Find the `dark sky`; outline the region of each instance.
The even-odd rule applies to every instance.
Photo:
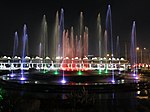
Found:
[[[84,15],[84,25],[88,26],[89,30],[90,49],[89,53],[93,53],[92,47],[94,44],[93,38],[96,36],[96,22],[97,16],[99,12],[101,13],[102,29],[104,34],[105,25],[105,21],[107,9],[107,5],[110,4],[112,13],[112,21],[113,39],[118,35],[120,36],[120,40],[121,48],[123,49],[125,42],[129,45],[130,43],[131,31],[132,27],[132,23],[135,19],[136,23],[137,37],[137,42],[139,47],[145,47],[150,49],[150,11],[149,0],[42,0],[38,1],[30,0],[22,0],[18,1],[14,0],[4,0],[0,2],[0,55],[12,55],[13,45],[14,32],[18,30],[19,38],[21,38],[23,26],[25,24],[27,24],[27,29],[29,37],[29,54],[34,55],[37,53],[38,40],[42,18],[45,13],[48,25],[49,37],[51,39],[55,20],[55,14],[58,9],[64,8],[65,18],[65,29],[69,29],[72,25],[76,29],[78,29],[80,12],[82,11]]]

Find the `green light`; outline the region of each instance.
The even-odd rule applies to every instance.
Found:
[[[53,73],[56,75],[60,74],[59,73],[57,70]]]
[[[0,90],[0,101],[2,101],[4,96],[6,95],[6,93],[1,87]]]
[[[4,100],[3,99],[2,95],[0,95],[0,101]]]
[[[106,68],[105,71],[106,75],[108,72],[108,70]]]
[[[82,72],[80,71],[78,71],[78,75],[82,75]]]
[[[48,72],[49,71],[45,70],[41,72],[44,73],[44,74]]]
[[[102,74],[102,70],[100,69],[99,68],[98,74]]]

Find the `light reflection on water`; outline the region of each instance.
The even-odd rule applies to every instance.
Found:
[[[119,112],[123,111],[124,112],[130,111],[134,111],[138,112],[138,109],[140,105],[143,106],[143,102],[145,102],[145,99],[141,99],[139,100],[138,96],[140,96],[139,92],[135,91],[131,92],[123,92],[103,93],[93,93],[91,94],[87,91],[83,89],[79,92],[73,91],[70,93],[48,93],[34,92],[20,91],[16,91],[8,90],[8,94],[11,99],[14,106],[14,108],[12,109],[17,110],[14,112],[30,112],[34,111],[39,112],[64,112],[69,111],[67,112],[81,111],[81,112],[87,109],[88,112],[91,108],[92,111],[101,112],[111,112],[115,110]],[[150,100],[148,99],[146,99],[146,102]],[[145,106],[146,108],[148,107],[146,106]]]
[[[124,91],[116,92],[118,91],[112,92],[103,92],[99,91],[99,94],[95,92],[91,93],[87,90],[84,88],[79,88],[81,89],[77,91],[75,90],[70,91],[72,92],[66,93],[52,92],[48,90],[45,90],[45,92],[38,91],[34,92],[23,90],[16,90],[18,91],[12,90],[7,90],[8,92],[9,99],[6,100],[12,100],[15,112],[33,112],[31,111],[40,112],[64,112],[69,112],[80,111],[78,112],[86,111],[107,112],[111,112],[115,110],[120,112],[121,111],[127,112],[128,111],[133,111],[138,112],[141,104],[143,107],[143,101],[144,103],[146,99],[146,103],[150,104],[149,95],[149,89],[144,89],[140,90],[140,87],[139,80],[131,80],[131,77],[128,78],[116,79],[115,84],[119,85],[120,84],[137,83],[137,91]],[[18,75],[14,75],[14,77],[10,77],[12,76],[8,74],[7,75],[3,75],[2,78],[3,80],[13,82],[17,82],[23,84],[29,83],[38,85],[39,84],[61,84],[59,81],[55,80],[46,81],[40,80],[31,79],[28,75],[24,75],[26,78],[26,80],[22,81],[19,80],[20,76]],[[107,79],[98,80],[98,82],[76,82],[70,81],[70,83],[67,79],[67,83],[64,85],[85,85],[83,86],[90,85],[95,85],[99,86],[104,85],[111,85],[111,79],[109,78],[105,78]],[[143,88],[147,88],[147,85],[142,85],[145,87]],[[149,107],[144,107],[147,108]]]
[[[79,77],[80,76],[72,76],[74,77],[76,78],[76,79],[77,80],[73,80],[73,78],[71,78],[68,76],[66,76],[66,80],[64,84],[63,82],[63,85],[100,85],[115,84],[133,83],[137,83],[141,80],[137,80],[133,78],[131,80],[131,77],[118,79],[116,77],[115,82],[112,82],[111,77],[111,76],[107,78],[102,78],[98,76],[91,76],[92,78],[94,77],[98,77],[94,79],[93,78],[90,82],[89,80],[87,81],[88,76],[84,76],[82,77],[81,75],[80,79],[81,78],[84,80],[86,81],[79,81],[77,81],[79,80],[75,77]],[[35,79],[31,77],[30,78],[30,74],[26,73],[25,72],[24,77],[21,77],[21,74],[13,74],[13,77],[12,74],[3,75],[2,78],[4,80],[15,82],[15,81],[19,83],[19,82],[24,83],[40,84],[61,84],[61,81],[59,81],[60,79],[60,76],[58,76],[59,78],[56,78],[57,76],[54,78],[54,80],[52,79],[48,81],[47,81],[43,79],[42,81],[42,77],[40,80]],[[24,80],[19,80],[22,79]],[[86,80],[84,79],[86,78]],[[51,79],[51,76],[50,77]]]

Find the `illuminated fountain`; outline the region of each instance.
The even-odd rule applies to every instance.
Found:
[[[116,48],[116,57],[120,58],[120,41],[119,43],[120,39],[118,35],[117,37]]]
[[[38,54],[41,60],[42,61],[39,61],[42,65],[43,66],[36,64],[36,66],[42,66],[37,68],[45,69],[49,69],[46,66],[49,64],[44,64],[46,59],[48,55],[48,51],[50,51],[51,55],[52,63],[53,66],[50,68],[56,70],[56,73],[58,73],[57,69],[58,70],[66,71],[78,71],[80,72],[86,70],[93,69],[93,66],[91,66],[93,60],[92,59],[89,63],[88,52],[88,27],[84,26],[83,23],[83,12],[80,13],[79,34],[77,35],[74,34],[74,28],[72,27],[68,30],[69,29],[64,29],[64,11],[62,8],[60,14],[60,20],[58,10],[56,13],[56,17],[54,30],[53,41],[52,40],[53,45],[51,45],[52,49],[53,50],[48,50],[48,33],[46,17],[45,15],[43,16],[41,28],[40,40],[38,48],[39,48],[39,52]],[[108,65],[112,64],[114,56],[108,57],[108,53],[113,54],[113,49],[112,28],[111,13],[110,4],[108,7],[106,19],[106,27],[104,35],[104,39],[102,41],[102,36],[101,19],[100,14],[98,14],[97,21],[97,29],[98,51],[99,57],[97,57],[92,58],[97,60],[98,64],[96,64],[98,72],[98,74],[102,74],[103,67],[101,66],[105,66],[105,70],[104,70],[107,75],[108,71],[108,68],[110,71],[110,67]],[[28,55],[28,51],[25,53],[24,49],[25,50],[24,46],[26,46],[26,49],[28,49],[28,45],[27,39],[23,41],[23,53],[22,57],[23,63],[25,56],[23,55]],[[60,67],[55,69],[55,63],[61,64],[60,65]],[[25,37],[26,29],[25,27],[23,37]],[[112,73],[112,79],[114,79],[114,73]],[[105,65],[103,65],[103,61],[102,60],[105,60]],[[31,64],[31,69],[33,66],[33,64]],[[102,57],[104,56],[104,59]],[[103,48],[101,47],[104,46]],[[107,59],[110,58],[109,60]],[[102,55],[103,52],[103,56]]]
[[[13,57],[15,57],[17,55],[18,45],[18,34],[19,33],[15,32],[14,41],[13,53]]]
[[[119,57],[120,59],[120,45],[119,40],[119,36],[117,36],[117,37],[116,50],[116,57]],[[119,70],[118,74],[121,74],[121,71]]]
[[[134,20],[132,27],[131,37],[131,41],[130,54],[130,58],[131,68],[133,72],[133,76],[137,79],[138,79],[137,75],[138,75],[137,71],[138,73],[137,68],[137,59],[136,46],[136,27],[135,22]]]
[[[64,11],[65,10],[61,9],[60,23],[60,36],[59,34],[60,38],[60,42],[59,47],[60,46],[58,49],[58,51],[59,53],[57,54],[61,55],[61,53],[63,58],[65,55],[64,47],[63,47],[64,45],[64,43],[60,43],[62,42],[64,42],[64,32],[65,34],[64,25]],[[63,75],[61,82],[61,83],[65,84],[63,83],[67,83],[66,82],[64,75],[64,70],[62,75]],[[63,48],[61,52],[61,49],[59,48]],[[66,39],[66,41],[67,41],[67,40]],[[68,47],[69,47],[69,46],[68,45]],[[63,62],[62,61],[62,63],[63,63]]]
[[[108,41],[107,37],[108,39],[107,35],[107,31],[105,29],[104,36],[104,57],[107,57],[108,55],[108,48],[107,43],[108,45],[107,39]],[[107,71],[108,67],[106,63],[105,66],[105,73],[108,73],[108,69]],[[108,63],[107,59],[106,62],[107,63]]]
[[[69,36],[69,32],[68,30],[64,30],[64,12],[62,8],[61,10],[60,23],[59,27],[55,26],[56,30],[55,28],[55,33],[58,33],[58,34],[54,34],[56,35],[56,39],[54,40],[58,40],[54,42],[59,45],[55,45],[56,47],[58,46],[58,50],[56,49],[58,53],[56,53],[60,58],[62,55],[63,59],[62,66],[63,73],[65,69],[70,69],[72,71],[76,69],[75,67],[74,69],[74,63],[75,57],[81,58],[80,59],[81,61],[78,63],[82,63],[82,57],[83,58],[88,56],[88,29],[86,26],[83,33],[83,14],[81,11],[80,16],[80,30],[79,39],[77,35],[75,38],[74,33],[73,27],[71,27],[70,35]],[[56,14],[56,22],[58,22],[58,11]],[[68,65],[70,63],[72,63],[70,68]],[[71,60],[68,62],[65,60],[67,59]],[[59,33],[59,39],[57,39],[57,37]],[[54,24],[57,25],[58,25],[58,23]],[[63,74],[63,78],[64,80],[64,76]],[[58,28],[60,29],[57,29]],[[60,49],[62,50],[59,50]],[[86,64],[85,65],[86,67]]]
[[[24,69],[23,71],[25,60],[25,56],[28,54],[26,54],[28,51],[28,38],[27,31],[27,27],[28,26],[24,25],[23,30],[22,43],[23,47],[22,45],[22,58],[21,62],[22,60],[21,65],[21,76],[20,80],[25,80],[24,73]]]
[[[39,48],[39,53],[38,51],[39,55],[38,53],[39,57],[42,57],[42,45],[40,41]]]
[[[42,55],[39,57],[46,58],[47,55],[48,57],[48,38],[47,25],[46,16],[44,15],[42,20],[41,29],[41,41],[39,45],[39,52],[42,52],[38,54]]]
[[[100,14],[99,12],[97,19],[97,33],[98,31],[97,36],[98,40],[99,52],[98,50],[99,54],[99,57],[102,57],[102,33],[101,29],[102,31],[101,26],[101,21]],[[100,69],[101,69],[101,68],[100,67]]]
[[[71,27],[71,30],[69,34],[69,30],[65,30],[64,27],[64,13],[63,9],[61,9],[60,20],[60,22],[58,17],[59,15],[57,10],[56,15],[55,26],[54,35],[54,39],[53,52],[53,56],[56,57],[61,57],[65,58],[66,57],[73,58],[78,57],[82,59],[84,57],[88,55],[88,29],[86,26],[84,29],[84,33],[83,30],[83,14],[81,11],[80,16],[80,32],[79,36],[74,36],[74,29],[75,28]]]
[[[15,32],[14,40],[13,53],[13,57],[12,55],[13,59],[12,61],[14,64],[14,58],[17,54],[18,48],[18,34],[19,33]],[[13,69],[12,72],[10,76],[13,77],[14,77],[15,74],[13,73]],[[14,68],[14,66],[11,67]]]
[[[57,10],[56,15],[55,24],[54,29],[54,33],[53,38],[54,36],[52,44],[53,47],[52,52],[52,59],[56,59],[54,58],[58,56],[58,52],[59,40],[59,15]]]
[[[106,20],[106,28],[104,34],[104,39],[102,36],[101,18],[99,13],[97,17],[97,35],[96,37],[98,49],[98,55],[97,57],[93,56],[93,57],[88,56],[88,50],[89,44],[88,40],[89,36],[89,31],[87,26],[84,26],[83,21],[83,12],[80,13],[79,33],[78,31],[76,35],[74,29],[72,25],[69,30],[64,28],[64,11],[65,10],[61,9],[60,16],[58,11],[56,12],[56,16],[54,29],[54,33],[52,37],[52,42],[51,46],[52,50],[48,49],[49,44],[48,37],[48,32],[47,25],[46,16],[44,15],[42,20],[40,36],[40,41],[38,44],[38,56],[30,58],[29,61],[26,61],[26,56],[28,56],[28,41],[27,28],[25,24],[23,28],[22,45],[22,57],[20,61],[14,64],[12,62],[12,65],[17,65],[21,64],[21,67],[18,66],[15,68],[21,70],[20,76],[21,74],[21,80],[28,81],[24,78],[27,76],[24,72],[25,69],[30,71],[37,72],[37,74],[44,78],[48,76],[51,77],[56,78],[58,80],[55,82],[63,84],[70,83],[73,78],[79,77],[80,78],[88,78],[85,76],[91,76],[95,78],[94,80],[89,83],[92,83],[98,80],[101,80],[102,77],[106,78],[110,78],[108,79],[104,79],[108,82],[112,84],[116,83],[116,79],[115,75],[115,71],[121,70],[119,67],[119,70],[116,66],[121,66],[125,68],[121,69],[124,71],[127,70],[128,62],[129,61],[125,60],[118,55],[120,57],[118,58],[114,58],[113,39],[112,34],[112,30],[111,9],[109,4],[107,11]],[[18,43],[17,39],[18,37],[17,33],[15,33],[14,48],[13,57],[15,57],[17,45],[16,43]],[[119,38],[117,38],[117,44],[119,47]],[[49,59],[49,54],[48,52],[50,52],[51,56]],[[78,79],[76,79],[75,82],[78,82]],[[124,63],[119,63],[122,61]],[[110,54],[109,56],[107,55]]]
[[[106,39],[108,39],[107,42],[109,40],[110,43],[108,44],[111,46],[108,47],[112,57],[112,60],[114,57],[114,52],[112,51],[114,51],[113,47],[113,43],[112,30],[112,22],[111,18],[112,20],[111,13],[111,8],[109,4],[108,6],[106,18],[106,29],[108,38]],[[112,83],[115,83],[114,75],[114,71],[112,68]],[[113,64],[111,65],[113,68]],[[113,63],[113,60],[112,61],[111,63]]]
[[[73,67],[76,65],[74,63],[76,57],[77,60],[77,58],[81,61],[78,63],[82,63],[83,62],[83,58],[88,56],[88,29],[85,25],[84,31],[83,28],[83,14],[81,11],[80,16],[80,28],[79,35],[74,36],[76,35],[74,33],[74,29],[72,26],[70,32],[67,28],[67,30],[64,29],[64,13],[63,9],[61,9],[60,20],[58,19],[59,15],[58,11],[56,12],[55,29],[54,28],[53,50],[52,58],[54,61],[56,57],[61,57],[63,58],[63,62],[61,66],[62,68],[62,70],[68,69],[73,70],[77,68]],[[68,63],[72,63],[71,66],[72,67],[67,67],[68,65]],[[65,61],[68,60],[70,61]]]

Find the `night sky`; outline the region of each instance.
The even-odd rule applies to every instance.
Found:
[[[120,35],[120,45],[122,49],[121,53],[124,55],[124,46],[126,42],[129,47],[130,43],[132,24],[134,20],[136,21],[137,41],[138,46],[145,48],[150,49],[150,11],[149,0],[109,0],[111,1],[105,0],[44,0],[38,1],[22,0],[18,1],[12,0],[10,1],[6,0],[0,1],[0,56],[5,55],[12,56],[14,34],[17,30],[19,35],[20,40],[22,35],[23,29],[23,25],[26,24],[27,26],[27,30],[29,37],[29,54],[34,57],[38,51],[38,41],[41,24],[44,13],[47,19],[48,27],[48,31],[49,37],[47,38],[52,38],[55,19],[55,16],[57,9],[60,13],[60,9],[63,8],[65,16],[65,29],[70,29],[71,26],[73,26],[76,33],[78,28],[80,12],[83,11],[84,21],[84,25],[89,28],[89,53],[94,55],[94,46],[93,48],[95,42],[93,38],[95,38],[96,34],[96,21],[99,11],[101,14],[102,30],[104,34],[105,26],[105,21],[107,9],[107,5],[110,4],[112,13],[112,23],[113,37],[115,41],[116,36]]]

